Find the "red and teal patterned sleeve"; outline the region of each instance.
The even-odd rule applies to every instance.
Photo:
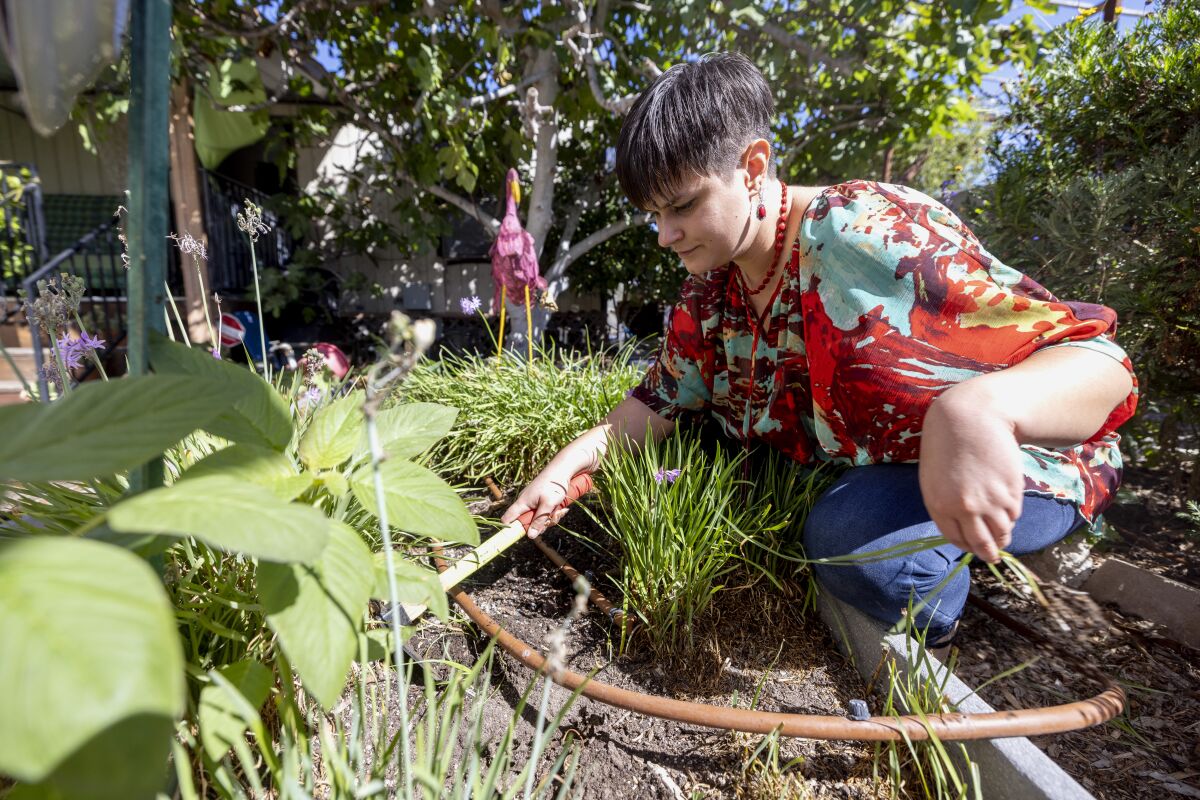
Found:
[[[991,273],[1005,272],[1012,304],[992,292],[985,301],[998,308],[997,321],[1004,322],[1005,313],[1022,319],[1019,325],[1037,331],[1036,335],[1016,349],[1009,357],[1011,363],[1017,363],[1034,352],[1063,347],[1072,347],[1091,350],[1110,357],[1122,365],[1129,373],[1132,383],[1131,392],[1111,413],[1101,428],[1089,440],[1096,439],[1113,432],[1134,414],[1138,396],[1138,383],[1128,355],[1116,342],[1117,317],[1113,309],[1103,305],[1074,301],[1060,301],[1037,282],[999,263],[984,250],[974,235],[959,218],[941,204],[936,204],[929,209],[928,224],[933,231],[982,263],[991,263]]]
[[[684,283],[681,298],[672,311],[659,352],[640,383],[630,394],[661,416],[673,421],[686,412],[705,411],[711,403],[714,371],[714,350],[713,333],[719,322],[719,286],[711,276],[690,276]]]

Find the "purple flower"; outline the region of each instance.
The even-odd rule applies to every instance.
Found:
[[[322,392],[320,388],[314,386],[307,389],[300,397],[298,401],[300,408],[305,409],[315,406],[320,400],[322,396]]]
[[[948,179],[943,181],[941,185],[941,189],[944,193],[948,187],[954,185],[955,181],[954,179]]]
[[[102,350],[105,345],[105,340],[92,336],[84,331],[79,338],[77,346],[88,351],[95,351]]]
[[[62,334],[57,341],[57,346],[66,367],[72,369],[82,366],[83,360],[92,355],[95,351],[103,349],[106,341],[84,332],[79,339],[73,339],[67,334]]]
[[[1031,238],[1035,241],[1036,241],[1040,240],[1040,236],[1036,235],[1035,235]]]
[[[470,315],[476,313],[480,308],[482,304],[480,298],[476,296],[460,298],[459,302],[462,313],[466,315]]]
[[[210,351],[213,358],[217,360],[222,360],[222,356],[219,348],[213,347]]]
[[[674,483],[678,478],[681,472],[681,469],[667,469],[661,468],[655,473],[654,478],[657,484],[661,484],[665,480],[668,485]]]
[[[67,369],[73,369],[81,366],[83,354],[75,341],[67,334],[62,334],[57,341],[57,348],[64,364]]]

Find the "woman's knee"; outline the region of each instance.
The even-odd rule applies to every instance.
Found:
[[[888,623],[896,623],[911,610],[915,609],[916,627],[938,637],[949,631],[962,612],[969,589],[969,576],[965,568],[953,574],[959,563],[957,549],[946,546],[882,561],[855,561],[814,565],[814,571],[822,586],[834,596],[875,618]]]

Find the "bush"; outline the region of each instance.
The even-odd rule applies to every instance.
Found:
[[[989,149],[997,168],[993,185],[963,211],[988,248],[1065,299],[1102,303],[1116,309],[1121,321],[1120,340],[1135,363],[1143,395],[1142,409],[1194,416],[1200,391],[1200,154],[1200,1],[1187,0],[1164,7],[1122,34],[1095,19],[1069,23],[1056,30],[1047,41],[1047,57],[1009,91],[1010,111],[1000,124]]]

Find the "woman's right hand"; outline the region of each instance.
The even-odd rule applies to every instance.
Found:
[[[537,537],[549,527],[558,523],[567,512],[567,507],[562,507],[567,496],[567,488],[575,473],[565,466],[559,466],[552,462],[528,484],[510,507],[502,515],[501,520],[505,525],[517,520],[524,512],[534,510],[534,517],[527,529],[527,535],[532,538]]]
[[[595,472],[607,450],[610,429],[619,443],[631,442],[635,446],[640,446],[648,432],[652,433],[657,441],[673,430],[674,423],[659,416],[635,398],[627,397],[597,425],[582,434],[561,450],[521,493],[501,517],[502,523],[509,524],[531,509],[535,515],[526,532],[532,538],[538,536],[547,528],[559,522],[568,510],[564,506],[571,480],[580,472]]]

